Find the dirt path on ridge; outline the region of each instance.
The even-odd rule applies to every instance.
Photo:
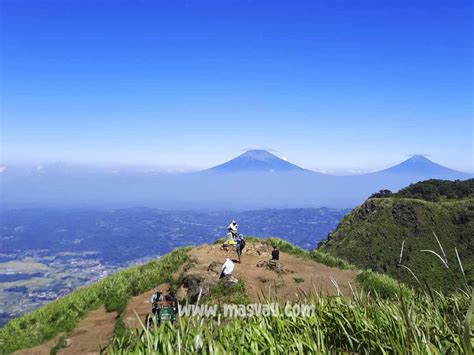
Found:
[[[77,326],[67,338],[69,345],[59,350],[58,354],[65,355],[71,354],[78,355],[86,355],[99,354],[99,346],[104,347],[108,345],[113,334],[114,330],[117,312],[106,312],[105,307],[102,306],[98,309],[90,312],[85,318],[81,320]],[[16,355],[49,355],[52,348],[56,345],[60,338],[60,335],[46,343],[32,348],[20,350],[14,353]]]
[[[261,252],[262,244],[247,243],[241,263],[235,263],[234,277],[245,282],[247,292],[251,302],[258,302],[262,295],[267,299],[276,300],[280,302],[302,300],[305,294],[336,295],[338,291],[332,282],[331,277],[336,281],[343,295],[350,295],[349,282],[354,286],[357,273],[352,270],[343,270],[329,267],[314,261],[297,257],[280,251],[280,261],[286,272],[279,274],[264,267],[256,267],[257,263],[262,260],[270,260],[270,255],[268,251]],[[116,320],[116,312],[107,312],[103,306],[98,309],[89,313],[78,325],[68,337],[68,346],[60,350],[57,354],[99,354],[99,346],[106,347],[112,338]],[[192,249],[188,253],[194,262],[185,274],[196,274],[218,279],[218,275],[210,274],[208,270],[209,265],[213,262],[224,263],[226,256],[237,258],[234,253],[221,250],[221,245],[203,245]],[[151,310],[150,298],[155,290],[151,290],[132,298],[128,303],[124,316],[125,325],[136,328],[141,327],[140,320],[144,322],[146,316]],[[36,347],[15,352],[16,355],[48,355],[60,338],[59,336],[46,343]],[[164,293],[168,292],[169,284],[161,284],[157,288]]]
[[[233,274],[238,279],[245,280],[246,290],[252,302],[257,302],[263,294],[267,298],[292,301],[296,301],[302,298],[306,294],[337,295],[337,289],[331,281],[331,277],[336,281],[343,295],[350,295],[349,281],[354,287],[357,273],[353,270],[343,270],[336,268],[332,268],[309,259],[305,259],[280,251],[280,262],[287,272],[279,274],[264,267],[256,267],[257,263],[262,260],[269,260],[271,257],[270,253],[263,253],[259,255],[257,251],[258,246],[248,242],[240,263],[236,263]],[[197,260],[196,267],[190,271],[206,274],[209,265],[214,261],[223,263],[227,255],[231,258],[236,258],[234,253],[221,250],[220,245],[205,245],[192,249],[189,253],[191,257]]]
[[[354,270],[343,270],[336,268],[332,268],[312,260],[302,258],[280,251],[280,261],[287,272],[280,274],[266,268],[256,266],[259,261],[271,259],[270,253],[263,253],[259,255],[257,249],[259,244],[247,243],[240,263],[235,263],[234,276],[238,279],[244,281],[251,302],[258,302],[263,295],[268,299],[283,301],[295,301],[303,299],[305,294],[316,294],[330,296],[337,295],[337,289],[331,281],[331,276],[336,282],[344,296],[350,295],[349,282],[354,287],[356,283],[355,278],[357,274]],[[208,267],[214,261],[222,264],[227,256],[236,258],[235,253],[221,250],[221,245],[210,245],[206,244],[189,250],[188,254],[195,262],[186,274],[206,275],[218,280],[218,276],[209,276]],[[146,316],[151,310],[150,298],[155,290],[151,290],[143,294],[136,296],[129,301],[125,314],[125,322],[129,327],[141,328],[140,320],[144,323]],[[165,294],[168,290],[168,284],[162,284],[157,288]]]

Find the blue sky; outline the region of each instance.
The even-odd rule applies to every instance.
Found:
[[[430,154],[433,160],[457,169],[473,171],[472,62],[472,8],[469,1],[390,0],[354,1],[143,1],[1,0],[2,72],[1,160],[5,163],[62,162],[131,165],[150,165],[194,168],[207,167],[229,159],[248,148],[270,148],[293,162],[308,168],[331,171],[374,170],[403,160],[411,153]]]

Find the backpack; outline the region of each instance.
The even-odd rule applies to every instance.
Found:
[[[240,242],[240,250],[243,250],[245,248],[246,244],[245,240],[242,238]]]

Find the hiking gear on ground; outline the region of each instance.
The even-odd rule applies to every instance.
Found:
[[[232,232],[229,232],[227,235],[227,239],[225,243],[223,243],[229,245],[233,245],[237,244],[237,243]]]

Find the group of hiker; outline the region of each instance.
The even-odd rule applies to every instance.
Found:
[[[155,324],[160,325],[162,321],[175,321],[178,313],[178,300],[176,296],[174,291],[170,289],[168,294],[164,295],[161,291],[157,291],[152,294],[150,301],[152,305],[152,313],[147,316],[147,322],[146,320],[147,329],[151,327]]]
[[[235,261],[240,263],[241,254],[245,246],[245,241],[242,235],[238,233],[238,228],[237,221],[233,220],[228,227],[227,239],[225,243],[226,245],[235,246],[236,251],[238,260]],[[235,266],[234,260],[230,259],[232,258],[227,257],[221,268],[220,278],[229,277],[231,276]]]
[[[164,320],[174,321],[176,319],[178,304],[178,300],[174,292],[171,289],[168,294],[165,295],[159,291],[153,293],[150,301],[152,305],[152,314],[148,317],[147,324],[149,327],[156,322],[156,324],[160,324]],[[234,260],[227,256],[225,261],[221,267],[220,279],[228,277],[231,277],[236,263],[240,263],[241,261],[242,252],[246,245],[243,235],[238,233],[238,227],[237,223],[234,219],[228,226],[227,240],[223,243],[227,246],[235,246],[237,256],[237,260]],[[276,246],[273,246],[273,249],[271,253],[271,260],[279,261],[280,253]]]
[[[237,260],[232,260],[231,258],[227,257],[224,263],[221,268],[220,278],[228,277],[231,276],[235,266],[235,262],[241,263],[242,252],[245,247],[246,243],[243,235],[238,233],[238,227],[237,223],[234,219],[228,226],[228,230],[227,239],[225,243],[228,245],[235,245],[237,256]],[[273,249],[271,253],[272,257],[271,261],[272,260],[279,261],[279,251],[277,247],[273,245]]]
[[[176,303],[177,302],[177,298],[175,294],[171,289],[168,294],[165,295],[160,291],[155,292],[151,297],[151,300],[150,300],[152,304],[156,304],[157,302],[161,302],[165,301],[167,302]]]
[[[227,244],[234,245],[236,246],[236,250],[238,261],[239,263],[242,253],[242,252],[245,247],[246,243],[244,238],[243,235],[238,233],[238,227],[237,223],[234,219],[229,225],[228,228],[227,240]]]

